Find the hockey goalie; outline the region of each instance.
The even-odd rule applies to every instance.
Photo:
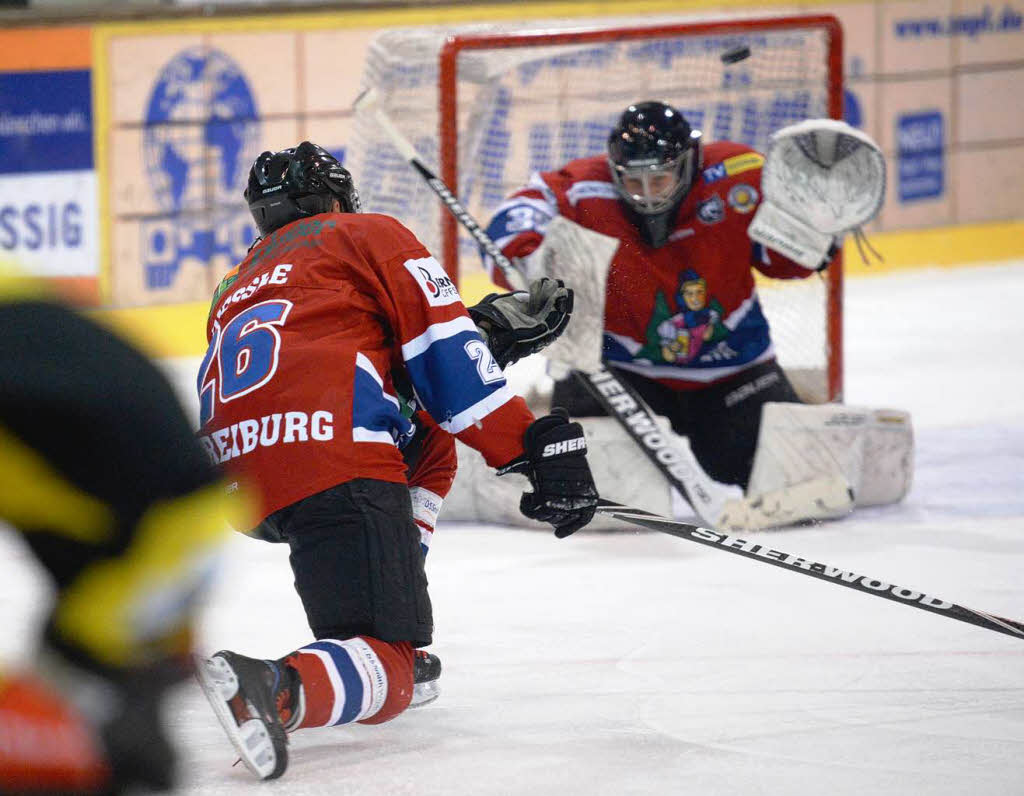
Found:
[[[807,279],[828,268],[844,238],[878,215],[885,193],[885,162],[877,145],[862,132],[834,120],[810,120],[778,130],[764,154],[728,140],[706,144],[678,110],[660,101],[629,105],[609,134],[607,154],[570,161],[557,171],[539,173],[498,207],[486,231],[518,272],[511,281],[486,253],[483,263],[497,285],[525,284],[545,276],[560,279],[575,291],[575,311],[563,335],[545,351],[554,381],[551,403],[582,419],[601,496],[668,516],[692,518],[721,530],[747,530],[843,516],[855,507],[897,502],[909,491],[914,445],[909,415],[905,411],[802,402],[776,358],[768,323],[756,291],[753,270],[772,279]],[[518,523],[518,484],[483,482],[484,467],[471,452],[461,448],[459,476],[446,503],[445,519]],[[608,409],[634,399],[650,408],[654,422]]]

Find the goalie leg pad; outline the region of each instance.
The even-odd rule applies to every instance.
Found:
[[[814,480],[843,477],[853,491],[856,505],[863,506],[887,504],[901,500],[910,489],[913,463],[913,437],[909,413],[900,410],[872,409],[831,404],[813,405],[778,403],[766,403],[763,409],[762,420],[748,493],[751,500]]]
[[[845,478],[839,474],[814,478],[789,487],[761,494],[757,497],[731,501],[725,506],[716,526],[717,530],[734,531],[750,531],[783,526],[801,522],[839,518],[851,512],[854,506],[853,493]]]

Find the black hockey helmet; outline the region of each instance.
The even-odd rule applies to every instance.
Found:
[[[628,106],[609,135],[608,144],[609,167],[615,186],[650,245],[662,246],[670,232],[669,225],[692,186],[700,169],[702,158],[701,133],[693,129],[679,111],[663,102],[647,101]]]
[[[267,151],[258,156],[252,166],[244,195],[261,235],[266,236],[285,225],[300,218],[330,212],[334,199],[338,199],[342,212],[359,213],[360,207],[359,197],[350,174],[333,155],[308,140],[297,146],[274,153]]]

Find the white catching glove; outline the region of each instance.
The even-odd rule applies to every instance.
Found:
[[[828,258],[830,248],[848,232],[860,235],[860,227],[878,214],[884,201],[886,178],[885,160],[878,145],[866,134],[841,121],[817,118],[782,128],[772,136],[762,173],[763,200],[747,230],[750,238],[812,270],[817,270]]]

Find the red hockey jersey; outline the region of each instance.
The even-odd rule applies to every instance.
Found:
[[[580,225],[621,240],[608,273],[604,319],[604,358],[615,366],[642,374],[675,389],[697,389],[774,357],[768,324],[759,303],[751,267],[776,278],[803,278],[813,273],[779,254],[752,243],[746,231],[760,199],[762,155],[742,145],[718,141],[705,146],[703,169],[679,210],[667,243],[656,249],[648,245],[629,216],[612,181],[606,157],[599,156],[572,161],[559,171],[534,174],[529,184],[500,205],[489,225],[489,235],[509,258],[525,258],[541,244],[548,221],[558,214]],[[495,282],[505,281],[487,256],[484,263]]]
[[[411,386],[417,402],[446,434],[429,433],[428,443],[438,447],[421,457],[422,486],[443,497],[455,468],[450,433],[481,452],[491,466],[501,466],[522,453],[522,436],[533,417],[522,399],[512,392],[469,316],[453,283],[413,234],[392,217],[374,214],[324,214],[290,223],[260,242],[217,289],[208,324],[209,347],[198,374],[202,443],[212,458],[257,487],[262,499],[262,517],[331,486],[361,477],[405,483],[407,470],[399,448],[412,436],[413,426],[395,388],[396,381]]]

